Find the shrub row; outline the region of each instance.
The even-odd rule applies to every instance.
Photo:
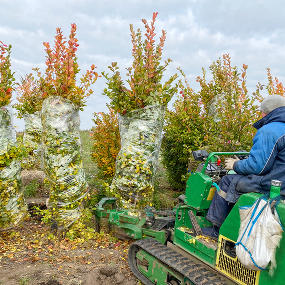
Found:
[[[261,117],[258,108],[258,103],[264,98],[261,94],[263,89],[270,95],[279,94],[284,96],[285,92],[284,86],[278,79],[273,77],[269,68],[267,70],[268,81],[266,85],[258,83],[255,90],[252,94],[248,92],[246,79],[248,66],[244,64],[240,69],[236,66],[232,66],[230,55],[225,54],[209,66],[210,77],[203,67],[202,74],[196,78],[200,87],[196,92],[191,86],[182,70],[180,70],[181,79],[178,84],[179,92],[172,108],[167,111],[166,115],[162,148],[163,163],[167,171],[168,179],[173,189],[184,190],[187,172],[193,170],[193,161],[191,161],[192,151],[199,149],[206,149],[210,151],[226,151],[249,150],[256,130],[251,125]],[[106,168],[114,169],[115,165],[114,152],[109,153],[104,149],[113,149],[113,145],[119,145],[119,136],[115,136],[118,132],[117,122],[110,127],[108,120],[113,121],[115,114],[111,109],[109,114],[104,114],[102,119],[98,120],[98,114],[95,114],[95,126],[93,130],[101,135],[93,136],[94,142],[94,150],[93,155],[98,166],[109,180],[112,176],[111,171],[107,173]]]

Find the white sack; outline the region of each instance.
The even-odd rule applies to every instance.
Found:
[[[253,270],[265,270],[271,261],[272,268],[276,266],[275,255],[276,249],[279,245],[283,232],[279,217],[275,209],[273,214],[270,206],[272,201],[268,201],[262,198],[258,200],[250,207],[240,207],[240,216],[241,222],[238,239],[236,246],[236,254],[241,263],[246,267]]]

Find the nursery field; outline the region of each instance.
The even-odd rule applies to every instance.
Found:
[[[118,284],[131,285],[140,284],[129,270],[127,257],[131,240],[120,240],[116,234],[116,229],[122,239],[124,233],[118,231],[112,222],[98,226],[94,211],[103,197],[115,197],[122,210],[127,208],[129,216],[145,214],[137,225],[154,221],[153,228],[157,226],[151,206],[158,210],[172,209],[177,203],[177,197],[184,193],[186,181],[190,171],[196,169],[190,158],[194,150],[229,151],[251,148],[255,130],[252,125],[262,117],[257,103],[263,101],[263,93],[285,95],[285,86],[267,69],[267,84],[257,82],[255,91],[250,94],[247,82],[247,63],[238,68],[231,61],[231,56],[227,53],[212,62],[207,71],[204,67],[196,79],[198,86],[194,88],[182,68],[175,67],[175,72],[165,72],[176,60],[164,57],[166,30],[156,31],[157,12],[153,12],[151,20],[141,19],[142,28],[130,26],[132,63],[127,69],[126,81],[118,63],[113,60],[106,70],[103,66],[97,67],[93,62],[81,75],[77,53],[79,45],[76,22],[71,24],[69,36],[65,36],[62,28],[57,27],[53,42],[43,42],[45,56],[43,66],[33,68],[17,83],[16,70],[12,71],[12,45],[0,42],[0,285],[57,285],[96,284],[105,285]],[[93,126],[91,130],[80,131],[80,111],[84,111],[89,96],[93,94],[93,86],[98,80],[106,81],[101,95],[109,97],[108,112],[93,113]],[[13,122],[15,116],[25,121],[25,132],[19,134],[16,143]],[[119,221],[138,220],[127,217],[120,212]],[[172,223],[173,218],[158,220],[158,224]],[[171,109],[166,108],[173,98],[176,98]],[[167,282],[176,283],[176,278],[169,277]],[[130,234],[134,239],[142,235]],[[17,101],[14,105],[14,93]]]
[[[19,284],[22,285],[32,285],[36,284],[47,285],[65,284],[69,285],[86,284],[107,284],[121,284],[132,285],[139,284],[128,268],[127,257],[128,248],[131,241],[122,241],[116,238],[114,234],[96,233],[94,238],[88,240],[80,239],[76,239],[72,241],[67,239],[57,240],[50,232],[50,228],[42,222],[38,216],[31,216],[23,225],[10,232],[0,232],[0,284],[7,285]],[[81,132],[83,162],[88,183],[90,188],[91,198],[90,204],[95,204],[99,196],[104,195],[103,181],[97,178],[97,168],[91,158],[92,142],[88,131]],[[173,198],[181,193],[171,191],[165,177],[165,172],[160,165],[155,183],[156,187],[154,203],[157,207],[165,208],[173,206],[175,199]],[[48,198],[48,191],[42,184],[42,177],[37,173],[24,172],[23,178],[25,195],[28,201],[44,199]]]

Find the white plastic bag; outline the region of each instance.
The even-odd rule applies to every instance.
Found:
[[[131,111],[124,115],[119,117],[119,125],[121,141],[121,148],[116,159],[116,169],[110,190],[112,195],[114,195],[120,199],[124,208],[131,209],[142,209],[151,203],[153,197],[154,187],[154,177],[158,161],[158,156],[162,139],[163,121],[164,117],[165,107],[158,105],[152,105],[144,108]]]
[[[25,129],[23,137],[23,141],[24,145],[29,145],[32,149],[33,153],[31,154],[23,160],[22,161],[22,168],[27,169],[41,169],[43,168],[42,161],[42,133],[41,112],[39,111],[36,112],[31,114],[25,114],[23,115],[25,123]]]
[[[281,239],[283,230],[281,225],[280,220],[275,208],[274,209],[274,213],[272,213],[271,206],[272,200],[268,200],[261,198],[256,201],[251,207],[240,207],[240,216],[241,222],[238,239],[236,246],[236,253],[239,260],[245,267],[254,270],[264,270],[271,261],[271,270],[276,266],[275,255],[276,248],[278,247]]]
[[[24,220],[27,214],[27,208],[25,204],[23,193],[21,190],[20,175],[21,170],[20,163],[17,158],[13,158],[9,163],[2,167],[0,165],[0,229],[8,229],[17,225]],[[13,127],[13,116],[10,107],[0,107],[0,157],[4,158],[3,162],[7,162],[5,158],[10,156],[9,154],[9,150],[17,146],[16,139],[16,133]]]
[[[86,182],[81,155],[80,126],[79,110],[68,100],[58,96],[51,96],[44,100],[42,108],[43,142],[44,169],[46,177],[46,184],[50,191],[49,206],[52,212],[53,218],[56,222],[58,226],[68,228],[83,216],[83,201],[88,192],[88,186]]]

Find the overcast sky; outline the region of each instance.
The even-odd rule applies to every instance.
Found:
[[[135,27],[142,27],[141,18],[150,19],[154,10],[158,12],[157,30],[166,29],[167,37],[164,52],[165,57],[169,57],[174,60],[168,72],[170,75],[179,66],[184,69],[194,87],[196,76],[201,75],[201,67],[206,67],[224,53],[230,53],[233,64],[241,67],[243,63],[248,64],[248,84],[249,90],[253,90],[258,81],[266,84],[266,67],[270,67],[274,76],[285,82],[285,6],[283,0],[240,0],[236,1],[226,0],[107,0],[99,1],[95,0],[0,0],[0,40],[7,44],[12,44],[12,67],[18,79],[31,71],[33,67],[44,68],[44,62],[45,56],[42,41],[53,42],[56,27],[61,27],[67,37],[70,30],[70,23],[76,23],[78,27],[77,33],[79,41],[78,60],[81,70],[85,70],[94,62],[99,72],[106,70],[108,65],[113,61],[117,61],[124,74],[124,68],[131,64],[131,51],[129,29],[129,24],[133,23]],[[87,101],[87,106],[81,114],[81,129],[90,129],[92,125],[92,116],[94,112],[106,111],[106,104],[109,99],[102,95],[105,82],[101,77],[94,86],[94,93]],[[14,123],[20,130],[24,125],[22,120],[17,119]]]

